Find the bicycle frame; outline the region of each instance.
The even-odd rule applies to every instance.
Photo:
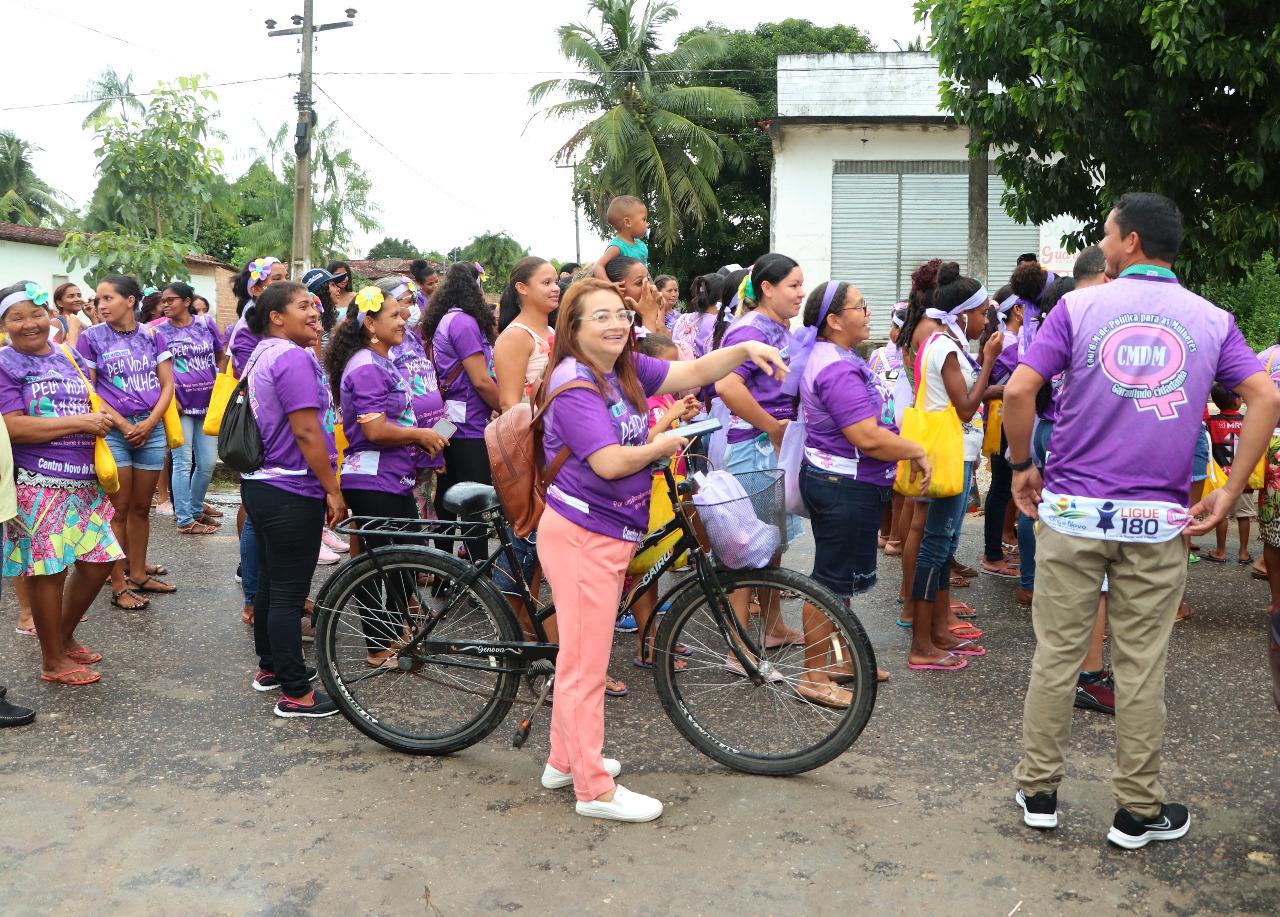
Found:
[[[403,667],[410,668],[417,662],[496,671],[524,672],[534,660],[554,660],[558,647],[549,641],[544,622],[555,614],[554,601],[541,606],[534,598],[517,560],[512,534],[499,507],[480,515],[475,522],[364,517],[354,517],[336,528],[339,533],[416,541],[498,537],[501,555],[506,557],[520,598],[528,610],[536,641],[432,640],[429,634],[496,564],[497,552],[473,567],[453,584],[453,595],[445,608],[432,614],[421,632],[397,652]],[[675,510],[672,520],[640,541],[636,551],[648,550],[679,530],[680,538],[638,579],[629,596],[624,596],[618,607],[619,617],[631,612],[643,594],[686,553],[691,558],[694,570],[658,596],[658,608],[696,580],[714,615],[716,626],[752,682],[758,685],[765,683],[754,662],[763,655],[735,614],[713,564],[696,536],[668,461],[659,465]],[[368,552],[380,577],[387,579],[379,557],[382,547]],[[413,584],[414,596],[422,608],[426,607],[419,585]],[[656,614],[647,623],[643,639],[647,640],[656,623]],[[491,665],[494,656],[502,657],[502,666]],[[474,657],[476,662],[460,661],[457,656]]]

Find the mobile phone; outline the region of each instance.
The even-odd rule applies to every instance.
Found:
[[[441,418],[431,429],[445,439],[450,439],[457,430],[457,426],[447,418]]]
[[[720,420],[708,416],[694,419],[691,423],[671,428],[669,432],[682,437],[689,438],[716,431],[722,427]]]

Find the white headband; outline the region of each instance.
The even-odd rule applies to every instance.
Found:
[[[407,284],[401,283],[391,290],[391,298],[399,300],[398,299],[410,291]]]
[[[31,295],[24,289],[11,294],[0,301],[0,318],[4,315],[10,307],[24,301],[31,301]]]
[[[989,301],[990,297],[985,287],[980,286],[977,292],[949,311],[932,308],[927,309],[925,313],[927,317],[934,319],[954,330],[957,335],[961,334],[957,320],[958,316]]]
[[[1004,333],[1006,329],[1008,315],[1021,299],[1015,294],[1008,297],[1000,303],[997,309],[997,321],[999,330]]]

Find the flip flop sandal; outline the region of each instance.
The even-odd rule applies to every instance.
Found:
[[[966,622],[949,627],[948,631],[955,637],[962,640],[977,640],[984,636],[984,632],[969,623]],[[969,631],[965,633],[957,633],[962,630]]]
[[[146,571],[149,576],[166,576],[169,572],[166,566],[162,564],[146,564]]]
[[[950,604],[950,609],[960,620],[971,620],[976,619],[977,613],[975,609],[963,602],[954,602]]]
[[[101,674],[84,667],[80,667],[57,675],[49,675],[42,672],[40,676],[42,680],[65,686],[80,686],[92,684],[101,679]],[[83,673],[86,677],[75,677]]]
[[[160,580],[156,579],[154,575],[148,575],[144,580],[139,582],[126,577],[126,581],[131,584],[131,591],[155,594],[172,594],[177,592],[177,587],[164,583]],[[148,585],[153,583],[157,583],[168,588],[155,588]]]
[[[1264,580],[1264,581],[1268,579],[1268,574],[1259,571],[1254,569],[1249,572],[1251,572],[1251,578],[1259,580]]]
[[[81,649],[69,652],[65,654],[72,661],[82,665],[91,665],[101,662],[103,658],[102,654],[83,646]]]
[[[776,649],[791,646],[803,645],[804,641],[802,633],[794,637],[788,637],[766,636],[764,645],[766,649]]]
[[[968,666],[968,661],[951,652],[948,652],[934,663],[912,663],[908,662],[908,668],[912,670],[957,671],[965,670]],[[943,664],[949,659],[955,659],[959,660],[959,664],[953,664],[949,665]]]
[[[913,623],[904,621],[899,617],[895,622],[896,626],[909,630],[913,628]]]
[[[215,508],[213,505],[206,502],[202,507],[202,511],[203,515],[215,518],[223,518],[225,514],[221,511]]]
[[[640,669],[651,670],[655,668],[655,663],[651,661],[644,661],[641,657],[637,656],[633,658],[633,666]],[[676,659],[674,667],[676,671],[682,671],[688,668],[688,663],[682,659]]]
[[[963,577],[971,579],[975,578],[979,575],[977,570],[962,564],[953,563],[953,572]]]
[[[1006,554],[1019,554],[1019,546],[1015,543],[1013,543],[1002,541],[1001,546],[1003,550]]]
[[[189,535],[204,535],[216,533],[218,529],[214,526],[208,525],[198,521],[194,521],[176,529],[178,534]]]
[[[981,570],[983,574],[1005,579],[1015,579],[1019,578],[1020,574],[1017,566],[1007,562],[993,569],[989,568],[984,565]]]
[[[613,698],[620,698],[628,696],[629,690],[625,687],[619,690],[619,689],[610,688],[608,682],[606,682],[605,691],[605,696]]]
[[[110,604],[123,610],[138,611],[147,610],[150,606],[150,600],[141,597],[128,588],[119,592],[113,591]],[[134,605],[125,605],[119,599],[126,594],[141,604]]]
[[[1251,565],[1254,559],[1251,555],[1247,555],[1237,559],[1237,564],[1242,566]]]
[[[969,579],[957,573],[953,573],[949,580],[949,588],[966,588],[971,585]]]
[[[884,547],[884,553],[888,556],[899,557],[903,554],[902,542],[890,540]]]
[[[961,656],[980,657],[987,656],[987,649],[977,644],[974,640],[970,639],[962,642],[949,650],[950,653]]]
[[[30,628],[15,627],[15,633],[24,636],[37,637],[38,635],[34,626]]]
[[[1191,554],[1188,556],[1187,563],[1189,565],[1195,565],[1200,563],[1203,555],[1197,554]]]
[[[1203,553],[1199,556],[1201,560],[1216,564],[1226,564],[1227,560],[1225,556],[1220,558],[1207,553]]]

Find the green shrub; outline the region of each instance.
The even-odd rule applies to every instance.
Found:
[[[1267,254],[1253,265],[1242,279],[1232,282],[1208,282],[1201,288],[1201,294],[1210,301],[1233,314],[1241,331],[1255,350],[1260,350],[1277,343],[1277,334],[1280,330],[1280,263],[1274,255]]]

